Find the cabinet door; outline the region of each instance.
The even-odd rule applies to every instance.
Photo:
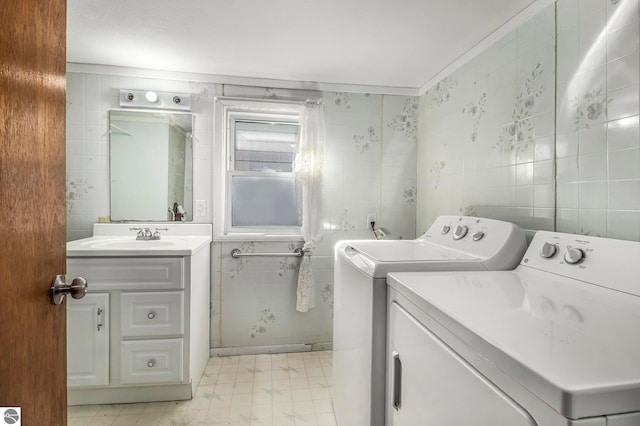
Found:
[[[92,386],[109,385],[109,293],[89,293],[82,299],[77,300],[67,297],[67,383],[68,387],[79,386]]]
[[[421,324],[394,301],[389,308],[388,370],[389,374],[387,398],[388,425],[398,426],[433,425],[451,425],[533,426],[537,424],[530,415]]]

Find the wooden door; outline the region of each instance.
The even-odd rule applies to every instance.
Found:
[[[27,426],[66,425],[66,319],[65,304],[55,306],[50,303],[49,288],[56,274],[64,274],[66,229],[65,180],[66,0],[3,0],[0,9],[0,305],[0,407],[17,406],[22,410],[21,424]]]

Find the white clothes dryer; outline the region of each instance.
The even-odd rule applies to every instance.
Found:
[[[504,270],[516,268],[526,249],[526,241],[524,231],[512,223],[482,218],[458,216],[440,216],[432,225],[426,233],[414,240],[363,240],[338,242],[335,251],[333,350],[333,404],[338,426],[358,426],[385,425],[385,395],[386,367],[385,362],[387,303],[387,290],[386,277],[389,272],[411,271],[476,270]]]
[[[538,231],[520,264],[514,271],[474,272],[393,273],[389,275],[389,311],[387,425],[392,426],[424,425],[531,426],[639,426],[640,419],[640,243],[627,241]]]

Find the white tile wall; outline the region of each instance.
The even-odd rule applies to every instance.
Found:
[[[232,259],[229,252],[236,247],[258,251],[290,251],[301,244],[297,242],[264,243],[260,242],[214,243],[212,253],[211,347],[234,347],[329,342],[332,338],[333,276],[333,247],[339,239],[374,238],[365,225],[366,212],[376,212],[379,224],[391,238],[415,238],[415,159],[417,127],[417,99],[409,97],[364,94],[303,91],[187,82],[93,74],[68,73],[67,178],[68,240],[91,236],[91,226],[100,216],[109,216],[108,110],[118,108],[118,91],[123,88],[136,89],[173,90],[192,93],[192,111],[195,116],[194,133],[194,199],[204,199],[209,207],[208,216],[195,218],[199,223],[220,219],[211,217],[213,157],[213,99],[218,95],[302,100],[308,97],[323,97],[325,105],[327,132],[326,165],[324,195],[325,232],[312,261],[316,282],[317,306],[307,314],[295,312],[297,262],[295,258],[254,258]]]
[[[558,82],[579,82],[579,91],[559,91],[557,103],[559,122],[557,143],[558,161],[558,188],[557,193],[558,215],[556,230],[635,240],[639,239],[640,189],[640,161],[638,123],[638,106],[640,98],[640,67],[639,54],[640,50],[638,0],[562,0],[557,3],[558,15]],[[563,64],[576,48],[581,54],[571,59],[574,63],[571,67]]]
[[[640,25],[638,0],[560,0],[430,89],[421,99],[421,132],[418,145],[418,228],[426,228],[438,214],[465,213],[507,219],[526,227],[638,240],[640,209],[640,138],[638,120],[640,97]],[[506,132],[513,127],[514,118],[520,118],[518,129],[531,136],[529,145],[501,146]],[[541,63],[542,71],[534,85],[526,86],[532,67]],[[486,93],[485,112],[480,117],[476,112],[479,92]],[[518,99],[538,93],[530,110]],[[477,130],[477,140],[468,138],[470,130]]]
[[[75,73],[67,73],[67,239],[72,240],[91,236],[91,225],[97,221],[99,216],[109,216],[109,152],[108,115],[110,110],[119,109],[119,90],[124,88],[145,90],[150,89],[165,91],[171,90],[192,93],[192,111],[195,117],[194,136],[194,199],[211,200],[211,161],[213,96],[223,93],[220,85],[156,79],[134,78],[110,75]],[[211,222],[211,216],[196,218],[195,222]]]
[[[554,138],[555,114],[555,56],[554,9],[548,8],[447,77],[422,97],[420,117],[421,131],[418,147],[418,229],[426,229],[436,216],[443,214],[462,214],[486,216],[509,220],[528,228],[552,229],[555,200]]]

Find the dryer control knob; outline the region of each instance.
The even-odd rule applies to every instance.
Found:
[[[483,231],[476,231],[472,236],[473,241],[477,241],[481,240],[484,236],[485,235]]]
[[[574,264],[578,263],[583,260],[585,256],[583,251],[581,249],[572,247],[568,247],[566,251],[564,256],[564,260],[569,264]]]
[[[454,231],[453,239],[456,240],[462,239],[467,233],[468,231],[468,227],[464,225],[457,225]]]
[[[549,243],[544,243],[540,250],[540,256],[544,258],[551,258],[555,256],[557,252],[557,247],[555,244]]]
[[[448,233],[450,230],[450,226],[446,225],[445,224],[442,228],[441,232],[443,235]]]

